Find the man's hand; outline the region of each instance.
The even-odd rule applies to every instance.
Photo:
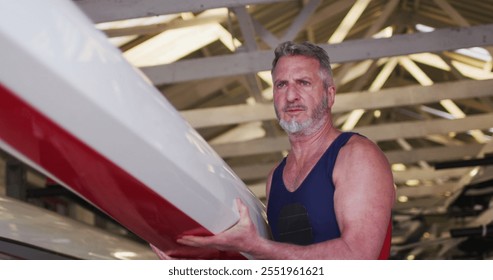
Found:
[[[178,243],[194,247],[212,248],[224,251],[235,251],[249,253],[257,241],[255,240],[259,237],[255,226],[251,220],[248,209],[240,199],[236,199],[237,206],[240,217],[238,222],[234,226],[223,232],[213,236],[202,237],[200,236],[184,236],[177,240]]]

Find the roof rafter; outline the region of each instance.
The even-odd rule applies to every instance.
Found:
[[[428,87],[416,86],[412,86],[384,89],[377,94],[370,92],[341,93],[336,95],[336,102],[331,112],[338,113],[349,111],[356,109],[379,109],[400,106],[404,106],[438,102],[445,99],[459,99],[492,96],[493,80],[475,81],[466,80],[464,81],[452,82],[437,84]],[[256,104],[254,105],[235,105],[212,108],[198,109],[183,111],[180,112],[188,122],[195,128],[223,125],[254,121],[262,121],[276,118],[272,104]],[[463,92],[468,92],[466,97]]]
[[[355,128],[354,131],[361,133],[376,142],[387,140],[394,140],[400,138],[416,138],[436,134],[446,134],[450,132],[463,132],[475,129],[488,129],[493,127],[493,113],[469,116],[461,119],[450,120],[442,119],[422,121],[413,121],[376,125]],[[281,137],[254,140],[246,142],[217,145],[212,146],[220,156],[224,157],[241,156],[281,151],[289,149],[289,144],[287,136]]]
[[[472,47],[493,45],[493,24],[463,28],[446,28],[427,33],[418,33],[402,35],[395,35],[389,38],[352,40],[330,45],[326,44],[320,45],[330,54],[333,63],[340,63],[395,56],[405,55],[424,52],[437,52]],[[242,74],[253,73],[270,69],[273,55],[271,50],[253,52],[186,60],[168,64],[141,68],[154,84],[164,84]]]
[[[385,154],[391,164],[398,163],[415,163],[421,160],[428,161],[446,161],[466,158],[472,154],[479,154],[486,146],[483,144],[470,144],[457,147],[443,147],[423,148],[415,149],[411,151],[387,151]],[[235,173],[243,180],[248,180],[265,179],[270,171],[274,166],[274,163],[267,163],[263,164],[257,164],[242,166],[234,166],[232,167]],[[403,176],[409,178],[409,172],[407,175]],[[487,152],[492,152],[490,148]]]
[[[165,1],[159,0],[148,0],[144,1],[126,0],[74,0],[77,5],[96,23],[128,19],[186,12],[197,12],[210,9],[226,7],[228,8],[241,6],[279,2],[286,2],[291,0],[226,0],[204,1],[192,1],[170,0]]]

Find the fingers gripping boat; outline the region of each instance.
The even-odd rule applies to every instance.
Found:
[[[0,4],[0,43],[2,47],[0,68],[0,147],[78,194],[111,216],[127,228],[163,251],[173,251],[176,256],[196,258],[246,258],[241,254],[185,248],[175,243],[176,238],[184,234],[208,235],[220,232],[232,226],[238,219],[234,198],[240,197],[249,208],[251,217],[261,235],[268,236],[268,232],[263,205],[201,137],[145,78],[123,58],[119,50],[112,46],[103,34],[95,29],[90,21],[71,1],[10,1]]]

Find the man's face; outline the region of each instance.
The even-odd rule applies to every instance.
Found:
[[[330,98],[326,89],[324,89],[323,82],[320,72],[320,66],[318,61],[312,58],[301,56],[287,56],[280,58],[273,73],[274,97],[274,104],[277,116],[280,121],[281,126],[289,133],[297,133],[310,134],[322,126],[328,115],[328,98]]]

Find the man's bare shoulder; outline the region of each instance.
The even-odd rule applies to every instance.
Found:
[[[346,145],[341,149],[337,159],[335,169],[337,177],[344,178],[347,180],[348,176],[354,178],[358,177],[363,178],[370,179],[376,176],[383,176],[388,177],[389,183],[392,177],[390,165],[386,157],[378,145],[366,137],[359,135],[353,135]]]
[[[334,182],[339,190],[346,194],[350,193],[350,197],[354,198],[354,192],[368,194],[365,190],[369,188],[379,191],[370,193],[379,193],[379,199],[387,198],[389,205],[392,205],[395,197],[395,191],[392,172],[389,162],[379,147],[369,139],[359,135],[354,135],[341,150],[337,159],[333,174]]]
[[[354,134],[349,140],[345,146],[341,150],[341,154],[352,157],[363,157],[376,156],[376,155],[380,156],[384,156],[382,150],[372,141],[364,136],[358,134]]]

